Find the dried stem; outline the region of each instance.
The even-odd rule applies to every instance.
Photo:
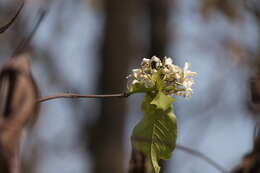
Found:
[[[128,93],[111,94],[101,95],[84,95],[72,93],[61,93],[63,94],[59,94],[51,96],[47,96],[39,99],[38,102],[39,103],[44,102],[55,99],[66,98],[78,99],[81,98],[122,98],[130,96],[130,94]]]
[[[24,2],[23,2],[18,10],[15,15],[11,20],[10,22],[9,22],[5,25],[0,28],[0,34],[5,32],[14,22],[19,15],[24,5]]]
[[[176,147],[176,149],[178,149],[188,153],[197,157],[205,161],[214,167],[218,170],[223,173],[227,173],[229,172],[213,160],[204,154],[200,152],[190,148],[177,144]]]
[[[46,15],[46,11],[47,12],[45,9],[40,9],[39,12],[39,18],[36,23],[34,27],[30,33],[26,36],[16,48],[13,53],[14,54],[10,57],[17,57],[16,55],[20,54],[21,52],[25,51],[32,38],[33,38],[39,27]]]

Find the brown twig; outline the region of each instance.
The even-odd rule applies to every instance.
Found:
[[[38,109],[38,104],[34,101],[39,97],[37,87],[30,73],[31,68],[30,65],[30,60],[27,55],[23,54],[19,58],[13,59],[6,63],[0,71],[0,137],[0,172],[7,173],[20,173],[20,150],[19,152],[22,136],[26,129],[33,121],[37,117]]]
[[[47,96],[39,99],[38,102],[39,103],[44,102],[55,99],[66,98],[78,99],[81,98],[122,98],[127,97],[131,94],[127,93],[112,94],[100,95],[84,95],[72,93],[61,93],[63,94],[59,94],[51,96]]]
[[[46,12],[48,12],[44,9],[40,9],[39,14],[39,18],[36,23],[34,27],[30,33],[26,36],[16,48],[14,51],[12,56],[10,57],[17,57],[16,55],[20,54],[21,52],[25,51],[25,50],[30,42],[37,31],[39,27],[46,15]]]
[[[0,34],[5,32],[14,22],[19,15],[21,11],[24,6],[24,2],[23,1],[20,7],[13,18],[12,18],[10,22],[9,22],[5,25],[0,28]]]
[[[204,154],[200,152],[190,148],[183,146],[179,144],[177,144],[176,147],[176,149],[178,149],[182,151],[186,152],[199,158],[205,161],[214,167],[218,170],[223,173],[228,173],[228,171],[221,166],[212,159],[207,156]]]

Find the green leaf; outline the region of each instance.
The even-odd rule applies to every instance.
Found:
[[[145,84],[136,83],[136,84],[131,85],[129,92],[131,94],[136,93],[140,93],[144,92],[144,93],[148,92],[152,90],[151,88],[147,88],[143,85]]]
[[[161,109],[156,105],[150,103],[158,96],[160,98],[154,102],[159,103],[161,99],[164,103],[166,99],[162,94],[155,96],[156,95],[147,94],[142,105],[142,109],[144,113],[144,117],[136,126],[133,131],[132,137],[133,139],[133,147],[138,150],[146,154],[150,162],[154,173],[159,173],[160,167],[158,163],[160,159],[165,159],[163,160],[169,159],[176,145],[177,131],[177,124],[176,117],[172,111],[172,106],[167,100],[168,109],[166,106],[162,106],[167,109]]]
[[[161,110],[165,111],[170,108],[173,102],[175,102],[175,99],[173,97],[165,95],[162,91],[159,91],[156,96],[152,101],[151,104],[155,105],[155,107],[156,105],[158,109],[163,109]]]

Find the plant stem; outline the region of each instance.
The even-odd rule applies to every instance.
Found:
[[[184,152],[188,153],[197,157],[205,161],[214,167],[218,170],[223,173],[227,173],[229,172],[225,169],[212,159],[206,155],[200,152],[190,148],[183,146],[179,144],[177,144],[176,147],[176,149],[178,149]]]
[[[21,5],[20,6],[20,7],[13,18],[9,21],[11,22],[9,22],[5,25],[1,27],[0,28],[0,34],[4,33],[14,22],[19,15],[24,5],[24,2],[23,1]]]
[[[48,96],[38,99],[38,101],[36,102],[40,103],[55,99],[66,98],[78,99],[81,98],[124,98],[130,96],[130,94],[125,92],[124,93],[114,94],[97,95],[84,95],[72,93],[63,93],[51,96]]]

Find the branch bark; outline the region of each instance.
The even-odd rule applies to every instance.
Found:
[[[8,62],[2,69],[0,72],[0,152],[0,168],[1,172],[8,173],[20,173],[20,167],[19,148],[21,136],[25,128],[29,122],[33,121],[38,111],[38,105],[36,101],[38,97],[38,90],[36,85],[30,73],[30,65],[29,58],[25,55],[21,55],[19,58],[13,59]]]
[[[129,96],[129,94],[127,93],[112,94],[102,95],[84,95],[72,93],[63,93],[61,94],[54,95],[52,96],[48,96],[38,99],[38,101],[39,103],[44,102],[55,99],[66,98],[72,98],[76,99],[83,98],[124,98]]]
[[[124,76],[128,73],[128,67],[135,51],[133,42],[134,36],[132,18],[135,14],[134,13],[133,3],[137,0],[128,0],[123,2],[120,0],[104,0],[104,6],[105,22],[104,29],[103,42],[101,48],[101,69],[99,85],[99,90],[103,92],[125,91],[126,83],[121,81],[126,81]],[[96,122],[91,126],[88,140],[89,142],[89,147],[93,160],[93,173],[121,173],[125,171],[124,164],[125,166],[125,155],[123,138],[124,134],[126,114],[126,100],[116,100],[111,101],[107,99],[101,99],[101,112]]]
[[[23,1],[21,5],[20,6],[20,7],[14,16],[8,23],[1,27],[0,28],[0,34],[4,33],[7,29],[9,29],[11,25],[12,25],[19,15],[24,6],[24,2]]]

